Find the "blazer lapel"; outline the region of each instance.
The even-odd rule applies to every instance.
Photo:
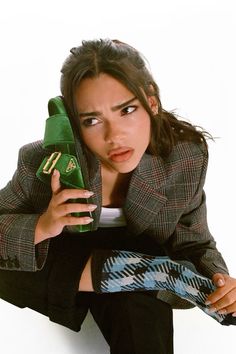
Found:
[[[139,234],[149,227],[153,219],[166,202],[167,198],[162,192],[162,188],[166,183],[167,179],[163,161],[158,157],[146,154],[145,153],[133,174],[130,183],[124,209],[127,221],[127,229],[133,234]],[[95,203],[99,206],[93,213],[95,217],[93,228],[95,231],[98,226],[101,209],[102,195],[102,188],[101,181],[100,164],[94,159],[90,167],[90,180],[91,188],[95,193],[95,194],[90,201]]]
[[[133,174],[131,179],[124,210],[126,217],[128,230],[133,234],[139,234],[148,228],[154,218],[166,202],[167,198],[162,192],[162,188],[167,182],[166,174],[162,160],[158,157],[146,154],[145,154]]]

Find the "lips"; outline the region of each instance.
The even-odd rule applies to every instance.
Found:
[[[129,160],[132,155],[134,151],[132,148],[124,147],[120,148],[119,148],[111,150],[108,155],[109,159],[113,161],[114,162],[124,162],[128,160]]]

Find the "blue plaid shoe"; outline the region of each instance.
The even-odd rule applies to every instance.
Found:
[[[213,292],[216,288],[212,281],[207,278],[195,273],[183,265],[172,260],[168,257],[157,257],[141,254],[136,252],[120,251],[111,251],[108,257],[103,264],[100,285],[100,292],[105,293],[128,291],[166,290],[184,299],[197,306],[207,314],[222,324],[227,325],[232,324],[236,325],[236,318],[231,315],[218,314],[217,312],[210,312],[208,307],[205,302],[209,294]]]

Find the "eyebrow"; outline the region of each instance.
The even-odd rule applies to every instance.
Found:
[[[120,104],[116,105],[112,107],[111,108],[111,109],[113,112],[123,108],[131,103],[137,99],[137,97],[134,97],[132,98],[127,101]],[[101,116],[102,114],[101,112],[97,111],[94,111],[90,112],[83,112],[79,113],[79,117],[81,118],[89,116]]]

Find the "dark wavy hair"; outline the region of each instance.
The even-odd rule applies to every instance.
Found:
[[[71,53],[65,61],[61,70],[61,91],[66,105],[70,115],[74,122],[78,114],[75,103],[75,91],[82,79],[96,77],[102,73],[106,73],[121,82],[140,102],[150,116],[151,122],[151,136],[149,145],[147,149],[147,153],[160,156],[164,158],[168,156],[172,150],[174,145],[181,141],[187,141],[199,144],[203,143],[207,146],[206,139],[211,137],[209,133],[200,128],[180,119],[177,115],[162,108],[159,89],[146,65],[146,61],[139,51],[131,46],[118,40],[104,39],[94,40],[82,41],[82,45],[71,49]],[[146,97],[155,96],[158,106],[158,114],[153,114]]]

